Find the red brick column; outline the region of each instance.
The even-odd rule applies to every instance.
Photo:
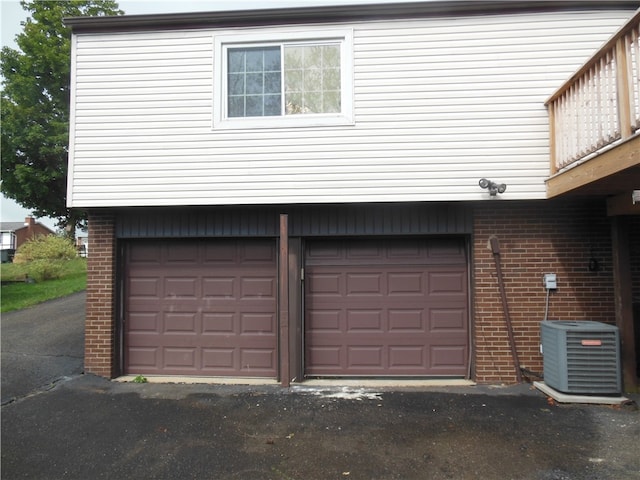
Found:
[[[115,366],[116,343],[115,334],[115,294],[116,290],[115,279],[116,252],[115,247],[115,219],[113,213],[98,211],[90,211],[88,217],[88,230],[89,244],[87,270],[87,287],[85,341],[85,372],[111,378],[116,375]]]

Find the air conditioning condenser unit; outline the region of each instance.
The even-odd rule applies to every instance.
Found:
[[[546,385],[560,392],[571,394],[598,395],[618,394],[622,391],[620,368],[619,332],[616,326],[599,322],[585,321],[541,321],[541,345],[543,357],[544,381]]]

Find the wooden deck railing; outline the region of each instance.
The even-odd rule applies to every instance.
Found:
[[[640,128],[640,9],[631,20],[613,37],[577,72],[546,101],[549,114],[551,142],[551,175],[572,164],[614,143],[633,136]]]

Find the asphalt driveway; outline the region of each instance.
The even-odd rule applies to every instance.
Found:
[[[297,386],[286,390],[276,386],[240,386],[118,383],[90,375],[66,374],[55,381],[18,396],[2,406],[2,479],[67,479],[433,479],[534,479],[539,480],[640,479],[640,412],[633,406],[557,405],[529,386],[390,389]]]
[[[28,394],[34,390],[49,387],[63,377],[80,374],[83,370],[85,305],[86,294],[81,292],[63,298],[45,302],[34,307],[2,314],[0,321],[1,345],[1,396],[3,405]]]
[[[640,413],[630,408],[549,405],[546,398],[525,385],[500,389],[469,387],[443,391],[434,390],[404,391],[341,389],[207,386],[199,385],[120,384],[83,374],[60,384],[54,389],[7,404],[2,409],[2,478],[73,479],[400,479],[534,479],[546,480],[619,479],[640,479]]]

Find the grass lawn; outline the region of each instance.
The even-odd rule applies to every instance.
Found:
[[[86,289],[86,258],[77,258],[72,260],[60,261],[49,261],[49,266],[54,267],[61,274],[59,278],[28,283],[24,282],[25,275],[34,278],[38,278],[37,268],[30,263],[18,264],[2,264],[0,268],[0,276],[3,283],[9,281],[18,281],[18,283],[3,284],[1,288],[0,311],[5,312],[20,309]]]

